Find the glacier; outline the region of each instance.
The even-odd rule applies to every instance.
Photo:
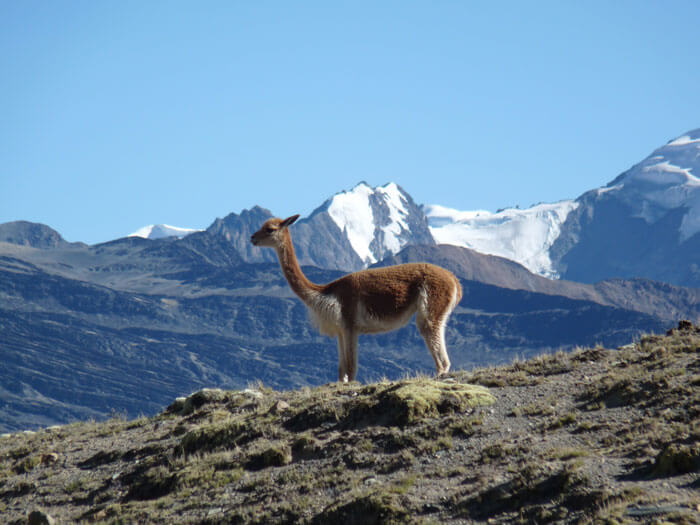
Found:
[[[424,205],[432,235],[438,243],[451,244],[468,248],[487,254],[505,257],[521,264],[534,273],[551,278],[560,278],[550,254],[550,249],[562,232],[562,226],[571,212],[578,209],[586,195],[594,195],[596,200],[613,198],[629,206],[635,216],[652,225],[671,210],[685,209],[679,228],[679,243],[684,242],[700,232],[700,179],[694,174],[700,158],[700,128],[682,135],[656,150],[644,160],[620,175],[606,186],[591,191],[575,200],[565,200],[552,204],[540,204],[523,210],[512,208],[493,213],[486,211],[460,211],[437,205]]]
[[[424,205],[424,211],[428,219],[430,230],[436,241],[441,244],[450,244],[467,248],[486,254],[504,257],[518,262],[534,273],[550,278],[559,278],[549,255],[550,248],[561,232],[561,226],[571,212],[579,206],[575,200],[565,200],[551,204],[539,204],[526,209],[510,208],[494,213],[487,211],[461,211],[437,205]]]

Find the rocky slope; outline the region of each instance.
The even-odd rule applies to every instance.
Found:
[[[700,507],[700,387],[700,329],[684,322],[665,336],[648,336],[614,351],[600,347],[542,356],[508,366],[455,373],[443,380],[423,377],[367,384],[331,385],[281,392],[259,385],[236,391],[208,390],[180,398],[155,417],[127,420],[117,417],[103,423],[85,422],[0,437],[0,513],[5,523],[25,523],[28,518],[69,522],[279,523],[382,523],[386,522],[495,523],[650,523],[696,523]]]

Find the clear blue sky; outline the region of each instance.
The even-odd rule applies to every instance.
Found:
[[[0,222],[22,219],[50,224],[71,241],[94,243],[122,236],[152,222],[204,228],[216,218],[259,204],[279,215],[307,214],[331,195],[364,179],[373,186],[396,180],[420,203],[435,203],[462,209],[491,209],[571,198],[606,183],[673,137],[700,126],[700,2],[588,1],[519,2],[423,1],[320,2],[257,1],[24,1],[0,2]]]

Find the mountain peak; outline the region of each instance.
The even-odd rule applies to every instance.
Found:
[[[590,281],[616,276],[634,276],[630,268],[640,268],[639,274],[680,284],[697,282],[697,245],[683,244],[700,234],[700,129],[695,129],[679,136],[653,151],[649,156],[620,175],[605,186],[585,193],[575,200],[567,200],[552,204],[539,204],[523,210],[507,209],[492,213],[484,211],[459,211],[436,205],[423,206],[429,221],[432,233],[437,242],[466,247],[484,253],[502,256],[521,263],[531,271],[547,277],[562,277]],[[648,268],[672,268],[667,254],[677,249],[679,265],[685,265],[683,277],[668,279],[669,272],[661,273]],[[596,273],[591,270],[601,266],[601,261],[617,258],[607,269]],[[587,250],[594,254],[588,260],[581,254]],[[648,249],[653,236],[657,251]],[[645,257],[656,259],[644,266]]]
[[[366,182],[366,181],[363,180],[359,182],[350,190],[351,192],[357,189],[367,189],[371,190],[373,189],[371,185]],[[345,193],[347,191],[341,191],[341,193]]]
[[[393,181],[374,188],[362,181],[350,190],[338,193],[325,202],[323,207],[340,231],[345,233],[353,249],[365,265],[374,263],[388,255],[395,254],[408,243],[433,244],[434,242],[427,226],[427,220],[422,210],[402,188]]]
[[[9,223],[0,224],[0,242],[3,242],[43,249],[55,248],[64,245],[68,244],[57,231],[43,224],[24,221],[14,221]]]
[[[223,218],[218,218],[205,230],[208,234],[221,236],[225,238],[227,242],[231,243],[240,256],[247,262],[254,262],[273,261],[276,255],[270,250],[263,250],[253,247],[250,241],[251,234],[257,230],[264,221],[272,217],[271,211],[256,205],[249,209],[243,209],[240,214],[232,213]]]
[[[670,141],[663,146],[655,150],[645,159],[620,175],[604,188],[597,190],[597,194],[613,192],[614,196],[635,210],[636,216],[642,218],[649,224],[655,224],[672,209],[686,209],[679,229],[681,243],[700,231],[700,145],[700,128],[688,132]]]

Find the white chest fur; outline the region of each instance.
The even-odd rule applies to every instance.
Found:
[[[310,301],[307,305],[309,309],[309,314],[313,323],[317,326],[318,330],[324,335],[335,336],[340,333],[342,320],[340,303],[335,297],[319,293],[311,297]]]

